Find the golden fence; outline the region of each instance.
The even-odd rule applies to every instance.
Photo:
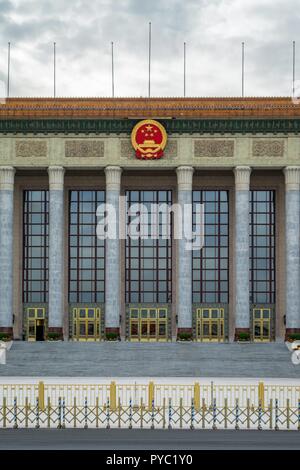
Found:
[[[152,381],[148,383],[139,383],[121,384],[114,381],[107,384],[72,384],[48,383],[42,381],[34,384],[0,384],[0,407],[4,397],[8,406],[12,406],[16,399],[19,406],[23,406],[27,403],[34,404],[38,397],[40,404],[46,403],[48,399],[54,406],[58,405],[59,399],[64,399],[66,406],[73,406],[74,398],[80,407],[87,401],[90,406],[106,406],[108,399],[113,409],[120,402],[121,406],[127,406],[131,402],[133,406],[140,406],[141,400],[149,408],[154,400],[155,406],[162,407],[165,400],[171,399],[174,406],[179,407],[181,402],[184,407],[191,406],[192,399],[197,410],[204,399],[208,407],[212,406],[215,400],[222,407],[226,402],[229,407],[234,407],[237,399],[241,407],[247,407],[248,401],[251,407],[258,407],[260,402],[263,408],[269,402],[277,400],[279,407],[285,407],[288,399],[291,407],[297,407],[300,399],[300,385],[272,385],[261,382],[250,384],[223,384],[194,382],[190,384],[180,384],[156,383]]]
[[[296,430],[300,431],[300,400],[297,407],[292,407],[288,399],[284,407],[280,407],[277,399],[264,405],[259,401],[258,407],[251,406],[248,398],[246,407],[241,406],[237,398],[235,406],[229,406],[226,397],[223,405],[218,405],[215,398],[210,406],[203,400],[197,407],[192,398],[190,406],[184,406],[182,397],[178,406],[173,404],[172,399],[163,398],[162,406],[157,406],[153,400],[150,407],[141,399],[139,405],[134,405],[131,400],[126,406],[122,405],[120,399],[115,403],[111,403],[109,399],[105,405],[100,406],[98,397],[94,406],[85,399],[84,404],[80,406],[74,396],[73,404],[67,406],[64,398],[59,397],[57,404],[53,404],[49,398],[43,403],[38,396],[32,405],[26,397],[24,405],[20,405],[15,397],[13,404],[8,405],[4,396],[0,410],[0,428],[55,428],[59,429],[70,428],[125,428],[130,429],[134,428],[163,429],[243,429]]]

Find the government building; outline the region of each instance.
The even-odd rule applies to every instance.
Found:
[[[290,98],[171,98],[58,99],[10,98],[0,103],[0,336],[27,341],[55,340],[84,341],[120,340],[127,341],[170,341],[183,340],[225,342],[238,340],[263,342],[280,341],[289,336],[300,334],[300,103]],[[102,204],[110,204],[120,216],[120,196],[126,196],[127,204],[144,204],[148,209],[153,204],[204,205],[204,246],[198,250],[185,250],[185,240],[175,239],[172,216],[168,223],[171,237],[151,239],[113,238],[102,239],[97,236],[97,207]],[[125,215],[125,225],[131,219]]]

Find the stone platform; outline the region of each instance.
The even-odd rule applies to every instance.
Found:
[[[236,343],[224,344],[186,343],[142,343],[116,342],[95,343],[45,342],[37,343],[15,342],[7,355],[7,365],[0,365],[0,377],[7,377],[150,377],[230,377],[267,378],[293,378],[300,379],[300,366],[293,365],[290,358],[290,353],[283,343],[257,344],[240,344]]]

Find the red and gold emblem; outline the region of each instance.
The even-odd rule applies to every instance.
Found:
[[[139,159],[159,159],[163,156],[163,152],[165,148],[167,141],[167,134],[165,128],[158,122],[154,120],[143,120],[136,124],[132,131],[131,137],[131,141],[134,148],[136,152],[136,157]]]

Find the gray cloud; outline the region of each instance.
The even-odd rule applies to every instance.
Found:
[[[6,80],[7,58],[7,41],[12,42],[11,83],[11,93],[16,96],[51,95],[53,84],[52,58],[53,41],[57,41],[57,92],[63,96],[109,96],[111,88],[110,77],[110,42],[115,41],[116,94],[120,96],[147,96],[147,72],[148,22],[152,21],[152,92],[154,96],[181,96],[183,89],[183,42],[187,41],[187,93],[191,96],[201,96],[239,95],[241,88],[241,41],[246,41],[246,93],[250,95],[288,95],[291,90],[292,41],[299,39],[299,0],[185,0],[153,0],[149,3],[138,0],[64,0],[0,0],[0,80]]]

